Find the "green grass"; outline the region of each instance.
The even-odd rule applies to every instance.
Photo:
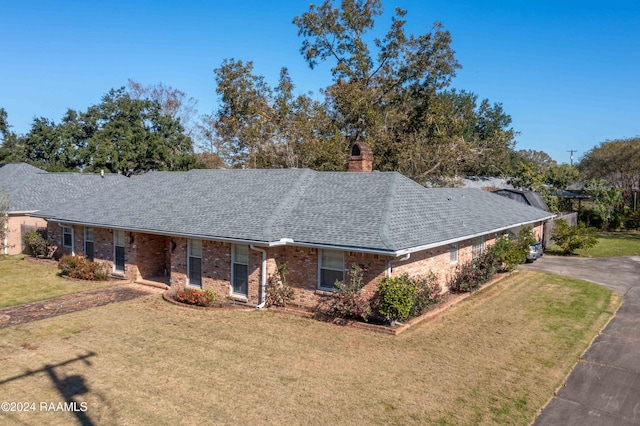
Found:
[[[636,232],[600,232],[598,235],[598,243],[593,248],[584,250],[577,250],[576,255],[583,257],[590,257],[594,258],[609,257],[635,256],[640,255],[640,233]],[[564,255],[558,246],[552,245],[544,252],[554,255]]]
[[[201,311],[177,307],[152,296],[101,307],[0,330],[0,381],[4,398],[17,401],[63,401],[62,391],[52,383],[51,371],[59,378],[85,385],[73,398],[87,404],[86,416],[96,424],[382,424],[529,424],[557,389],[595,335],[602,329],[620,304],[620,297],[603,287],[583,281],[530,271],[520,271],[443,312],[435,319],[415,326],[398,336],[384,335],[271,311]],[[78,422],[72,412],[33,412],[25,413],[0,413],[0,423],[65,425]],[[87,361],[72,361],[79,355],[92,354]],[[61,366],[42,371],[44,367],[68,362]]]
[[[34,263],[21,254],[16,256],[0,256],[0,308],[33,302],[57,297],[63,295],[85,291],[112,285],[114,283],[102,282],[71,281],[57,276],[58,270],[55,265],[42,263]]]

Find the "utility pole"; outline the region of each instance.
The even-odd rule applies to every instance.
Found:
[[[569,150],[566,152],[570,152],[570,165],[573,166],[573,154],[579,151],[575,150]]]

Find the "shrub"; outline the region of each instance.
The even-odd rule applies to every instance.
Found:
[[[410,316],[413,317],[420,315],[427,307],[440,301],[441,297],[441,287],[437,277],[432,271],[426,276],[419,276],[412,279],[411,281],[415,289],[412,306],[410,312]]]
[[[526,262],[526,252],[523,253],[521,246],[514,241],[510,237],[505,235],[498,238],[495,243],[491,248],[491,249],[499,262],[499,270],[504,271],[510,271],[515,269],[517,265]]]
[[[41,232],[35,230],[31,230],[26,233],[23,237],[23,242],[29,249],[31,253],[34,257],[42,257],[51,258],[57,247],[51,245],[51,243],[45,239]]]
[[[456,272],[449,280],[448,285],[451,291],[455,293],[468,292],[478,289],[483,284],[490,280],[494,276],[498,269],[499,265],[499,260],[494,251],[492,246],[490,249],[474,260],[458,265]]]
[[[526,262],[526,257],[529,252],[531,245],[537,242],[532,227],[523,227],[519,232],[517,242],[517,246],[522,252],[524,256],[524,260],[522,263]]]
[[[578,249],[587,249],[596,245],[598,241],[595,236],[596,228],[588,228],[583,224],[581,223],[576,226],[570,226],[566,220],[560,219],[555,222],[555,226],[551,236],[554,241],[562,250],[566,254],[573,254]]]
[[[283,307],[294,298],[294,289],[286,284],[286,276],[288,272],[286,264],[278,265],[277,273],[268,276],[266,290],[266,301],[265,305],[268,307],[273,306]]]
[[[416,288],[407,274],[395,278],[385,277],[380,283],[378,290],[379,295],[378,308],[379,313],[391,321],[403,320],[410,316],[414,302],[414,296],[416,292]]]
[[[175,295],[176,300],[182,303],[193,305],[206,307],[211,306],[217,301],[217,293],[210,289],[203,290],[199,289],[189,288],[184,288],[177,291]]]
[[[630,213],[627,217],[625,221],[625,228],[629,230],[636,230],[640,229],[640,210],[636,210],[635,212]]]
[[[79,256],[74,256],[66,255],[61,258],[58,264],[58,268],[61,270],[61,275],[73,278],[87,280],[108,280],[108,274],[106,265],[102,263],[88,261],[86,258]]]
[[[345,282],[336,281],[337,290],[332,295],[329,310],[329,314],[337,317],[348,319],[361,319],[366,321],[371,314],[371,308],[369,302],[361,293],[362,288],[364,285],[363,276],[364,268],[356,264],[352,264],[349,274],[349,280]]]

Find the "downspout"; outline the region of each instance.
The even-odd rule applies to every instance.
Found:
[[[258,248],[252,244],[249,246],[251,250],[257,251],[262,253],[261,274],[261,282],[260,303],[255,307],[258,309],[263,309],[266,303],[266,286],[267,278],[266,280],[267,259],[267,255],[266,250]]]
[[[392,263],[395,263],[405,261],[409,259],[411,255],[411,253],[407,253],[407,254],[399,258],[393,259],[388,261],[387,263],[387,267],[386,276],[390,278],[391,278],[392,268]]]

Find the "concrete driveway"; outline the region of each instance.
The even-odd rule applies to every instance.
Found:
[[[559,391],[534,421],[533,425],[578,425],[582,426],[597,425],[640,425],[640,256],[596,259],[545,256],[532,264],[526,265],[522,268],[555,273],[595,282],[611,289],[623,296],[622,306],[600,335],[594,341],[576,365]]]

